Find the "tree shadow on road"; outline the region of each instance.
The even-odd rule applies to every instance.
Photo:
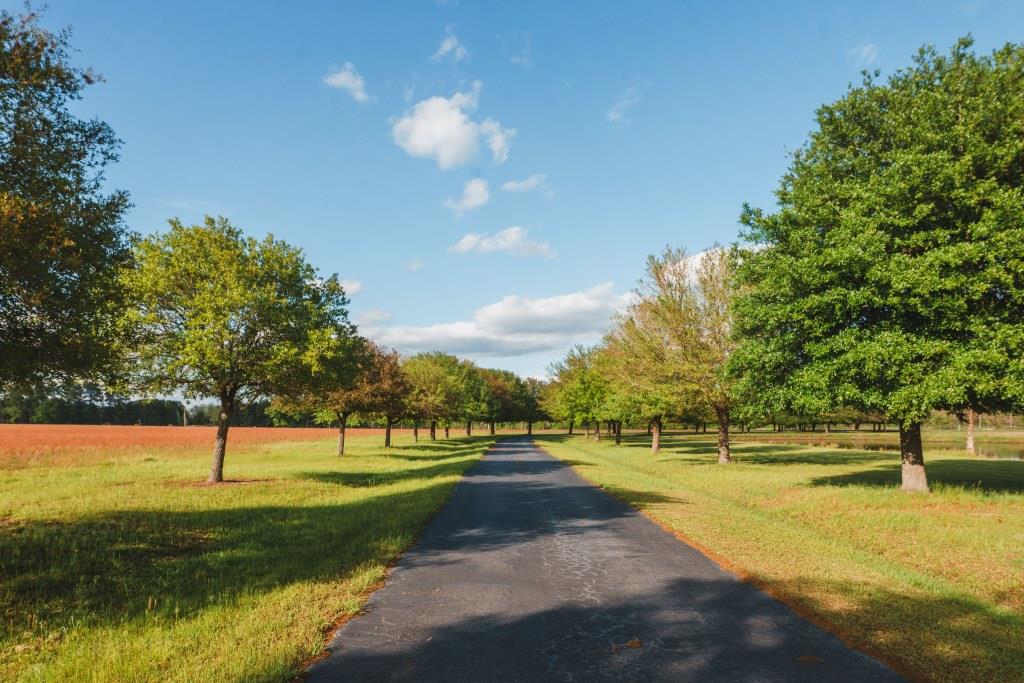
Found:
[[[455,620],[425,633],[414,633],[402,640],[400,631],[377,632],[374,609],[387,607],[387,596],[365,616],[352,621],[340,631],[332,645],[337,655],[314,665],[307,680],[313,683],[330,680],[442,681],[459,680],[702,681],[899,681],[899,676],[866,657],[849,651],[838,639],[818,629],[749,584],[726,577],[716,580],[681,579],[669,581],[652,590],[593,604],[565,604],[523,615],[513,604],[504,612]],[[372,620],[364,629],[360,619]]]

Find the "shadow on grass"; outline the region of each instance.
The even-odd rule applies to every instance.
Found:
[[[926,457],[926,466],[929,482],[933,487],[944,486],[969,489],[990,493],[1024,493],[1024,463],[1012,461],[1001,461],[978,459],[937,459],[929,462]],[[844,486],[854,485],[861,486],[898,487],[901,481],[901,468],[898,461],[863,471],[814,479],[811,483],[815,485]]]
[[[401,481],[419,479],[429,479],[442,476],[456,475],[466,470],[466,462],[469,457],[455,455],[443,459],[447,462],[442,462],[424,467],[414,467],[386,472],[374,472],[370,473],[360,472],[324,471],[302,472],[295,475],[296,478],[360,488],[390,485]],[[415,460],[434,462],[441,459],[434,456],[427,456]]]

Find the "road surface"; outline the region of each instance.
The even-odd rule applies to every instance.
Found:
[[[891,670],[795,615],[785,606],[719,568],[703,554],[675,538],[620,501],[581,479],[569,466],[537,449],[527,439],[509,439],[499,442],[459,483],[447,504],[393,570],[385,586],[372,595],[363,614],[344,625],[330,644],[331,655],[309,668],[306,681],[651,681],[900,681]]]

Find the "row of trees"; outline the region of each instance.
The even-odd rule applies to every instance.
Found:
[[[499,423],[524,422],[531,434],[533,422],[548,418],[540,406],[541,383],[533,379],[524,380],[509,371],[481,368],[469,361],[442,352],[426,352],[402,359],[396,351],[384,349],[370,341],[355,338],[350,354],[337,354],[301,393],[276,397],[272,408],[283,414],[313,413],[319,423],[338,425],[338,455],[344,455],[346,427],[353,416],[378,422],[385,426],[385,446],[391,447],[391,428],[400,420],[411,421],[416,441],[421,426],[428,427],[430,440],[436,440],[438,428],[443,429],[445,438],[449,437],[452,426],[464,426],[466,436],[471,436],[474,422],[486,422],[493,436]]]
[[[651,260],[635,302],[619,317],[599,349],[573,351],[554,371],[556,383],[548,404],[554,415],[588,421],[642,419],[651,422],[655,446],[662,417],[711,412],[718,424],[719,462],[729,462],[729,420],[767,420],[779,415],[819,415],[846,409],[879,416],[899,426],[903,489],[928,491],[920,427],[936,409],[971,419],[977,412],[1020,411],[1024,404],[1024,45],[1009,44],[989,55],[976,55],[965,37],[946,55],[924,47],[909,66],[884,81],[870,73],[839,100],[817,110],[817,129],[796,153],[780,184],[775,213],[746,206],[741,215],[743,245],[690,257],[672,248]]]

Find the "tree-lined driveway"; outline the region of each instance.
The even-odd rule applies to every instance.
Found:
[[[536,448],[525,438],[501,440],[467,475],[415,545],[399,560],[386,585],[370,598],[365,613],[346,624],[331,642],[331,655],[310,668],[308,681],[533,681],[655,680],[690,681],[898,681],[898,675],[792,613],[788,608],[730,574],[635,511],[580,478],[569,466]]]

